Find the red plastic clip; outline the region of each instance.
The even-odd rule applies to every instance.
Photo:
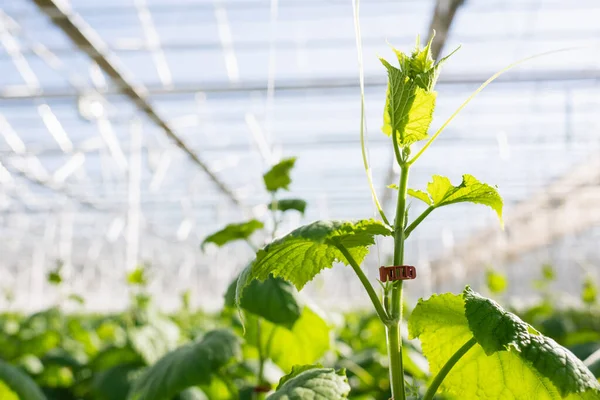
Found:
[[[272,390],[271,386],[267,384],[262,384],[264,385],[259,385],[254,387],[254,392],[257,393],[267,393],[271,391]]]
[[[402,280],[411,280],[416,278],[416,268],[413,266],[409,266],[406,265],[402,266],[389,266],[387,267],[383,266],[379,268],[380,275],[380,279],[382,282]]]

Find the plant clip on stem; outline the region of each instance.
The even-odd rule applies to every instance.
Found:
[[[393,281],[404,280],[412,280],[416,278],[416,268],[413,266],[404,265],[402,266],[381,266],[379,270],[381,282]]]

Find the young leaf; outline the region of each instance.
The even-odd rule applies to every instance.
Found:
[[[445,294],[432,296],[428,301],[420,300],[409,320],[409,332],[411,338],[419,337],[423,351],[429,362],[431,372],[436,375],[449,358],[464,344],[474,336],[478,343],[472,348],[456,363],[441,385],[443,391],[460,398],[503,399],[509,398],[516,399],[593,399],[600,395],[600,385],[586,367],[574,355],[551,339],[543,336],[514,315],[505,311],[493,301],[484,298],[467,288],[462,295]]]
[[[47,278],[48,283],[49,283],[56,286],[61,284],[63,281],[61,270],[62,270],[62,263],[58,263],[57,267],[53,270],[48,273]]]
[[[301,227],[274,241],[258,252],[255,261],[239,277],[236,295],[236,302],[240,304],[244,288],[254,279],[265,280],[271,275],[282,278],[291,282],[300,290],[322,270],[326,268],[331,268],[335,262],[349,263],[340,251],[335,245],[343,245],[355,260],[360,264],[368,252],[368,247],[374,243],[374,236],[379,235],[392,236],[392,231],[380,222],[371,219],[354,221],[317,221]]]
[[[381,61],[388,71],[388,85],[386,95],[386,102],[384,110],[384,124],[381,130],[390,137],[394,131],[400,145],[405,146],[427,138],[427,132],[432,120],[436,97],[436,93],[422,88],[403,71],[393,66],[381,58]]]
[[[256,280],[253,281],[245,288],[241,302],[239,306],[243,309],[267,320],[275,324],[291,329],[295,322],[300,318],[301,312],[301,307],[297,298],[295,288],[288,282],[280,278],[269,277],[263,282]],[[225,305],[229,307],[235,307],[236,303],[236,290],[238,279],[236,278],[229,286],[225,296]]]
[[[482,204],[490,207],[496,212],[501,223],[502,223],[502,215],[503,201],[496,188],[481,182],[471,175],[465,174],[460,185],[454,187],[449,179],[438,175],[434,175],[432,182],[428,183],[427,192],[417,190],[409,189],[408,194],[436,208],[451,204],[463,202],[468,202]]]
[[[46,398],[40,389],[32,379],[27,375],[4,361],[0,360],[0,398],[10,400],[12,396],[16,400],[46,400]]]
[[[304,307],[300,317],[290,330],[278,325],[273,324],[267,321],[261,321],[261,329],[260,340],[266,356],[270,359],[284,371],[290,371],[295,364],[307,364],[314,363],[321,359],[331,347],[331,326],[314,311],[308,307]],[[256,323],[253,316],[249,315],[246,324],[246,339],[248,343],[257,343]]]
[[[143,286],[147,284],[147,275],[144,266],[137,266],[134,270],[128,273],[127,278],[127,283],[130,285],[139,286]]]
[[[213,243],[220,247],[227,243],[238,240],[246,240],[256,231],[264,228],[264,224],[256,219],[253,219],[247,222],[230,224],[221,230],[210,235],[202,242],[201,247],[203,250],[207,243]]]
[[[301,199],[283,199],[281,200],[277,200],[267,206],[273,210],[278,210],[284,212],[290,210],[294,210],[298,211],[304,215],[307,204],[307,202]]]
[[[127,400],[162,400],[171,398],[189,387],[210,383],[212,376],[233,359],[239,357],[241,352],[239,339],[231,332],[226,330],[218,330],[207,333],[201,341],[185,345],[169,353],[145,371],[135,382]]]
[[[291,182],[290,174],[291,170],[294,166],[296,161],[296,157],[290,157],[282,160],[271,168],[270,170],[263,175],[264,182],[266,187],[268,191],[275,192],[280,189],[288,190],[288,187]]]
[[[282,378],[285,382],[279,386],[276,392],[269,396],[266,400],[293,400],[324,399],[331,400],[346,399],[350,391],[350,387],[344,370],[336,371],[330,368],[314,368],[305,370],[298,374],[293,371],[290,375],[294,377]]]

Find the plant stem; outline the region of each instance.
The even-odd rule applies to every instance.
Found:
[[[413,221],[404,231],[404,239],[408,238],[408,237],[413,230],[432,212],[435,208],[434,206],[429,206],[426,210]]]
[[[402,322],[402,280],[393,283],[391,301],[391,316],[394,323],[386,327],[388,353],[390,362],[390,374],[392,397],[395,400],[405,400],[405,395],[404,372],[402,354],[402,340],[400,334],[400,330]],[[393,261],[395,266],[402,265],[404,260],[404,245],[405,237],[404,232],[406,212],[406,202],[409,168],[408,164],[402,163],[400,165],[401,169],[396,214],[394,225],[394,254]]]
[[[389,323],[390,319],[373,287],[364,273],[358,264],[352,256],[344,246],[340,244],[334,244],[340,251],[344,256],[353,269],[356,274],[363,285],[373,304],[379,317],[386,326]]]
[[[277,217],[277,213],[278,201],[275,196],[276,195],[272,195],[272,199],[271,203],[270,208],[273,224],[273,228],[271,233],[271,237],[273,240],[276,236],[279,223],[279,221]]]
[[[477,342],[473,337],[462,346],[462,347],[455,352],[438,373],[432,382],[422,400],[432,400],[439,387],[447,375],[454,366]]]
[[[256,343],[258,351],[259,361],[259,368],[257,376],[257,385],[262,385],[264,378],[264,368],[265,358],[263,352],[263,347],[261,341],[261,319],[257,317],[257,343]]]

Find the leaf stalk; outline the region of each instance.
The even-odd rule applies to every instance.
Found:
[[[432,400],[438,389],[441,384],[451,370],[460,359],[478,342],[474,338],[469,339],[462,347],[458,349],[446,363],[438,373],[435,377],[428,389],[422,400]]]
[[[346,247],[338,243],[334,245],[340,250],[356,274],[363,285],[373,304],[379,317],[383,323],[387,325],[389,323],[390,319],[373,287],[364,273],[356,261],[349,252]]]
[[[426,210],[413,221],[404,231],[404,239],[408,238],[412,231],[430,214],[436,207],[432,206],[429,206]]]

